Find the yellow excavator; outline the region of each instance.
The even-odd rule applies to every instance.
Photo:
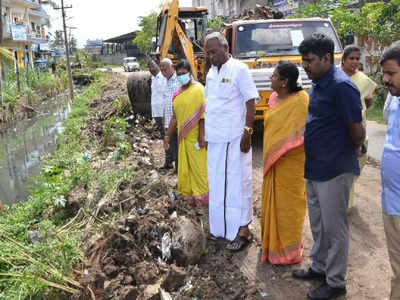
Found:
[[[205,61],[205,55],[202,48],[204,34],[206,30],[208,10],[204,7],[179,7],[179,0],[167,0],[163,6],[157,20],[157,36],[152,48],[151,58],[160,61],[165,58],[169,58],[175,63],[182,58],[186,58],[190,63],[192,67],[194,77],[201,82],[205,81],[206,72]],[[134,72],[128,79],[128,92],[132,107],[134,112],[151,117],[151,107],[150,103],[151,99],[151,93],[150,89],[151,83],[151,75],[148,71]]]

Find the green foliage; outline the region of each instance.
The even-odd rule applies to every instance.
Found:
[[[52,296],[55,289],[70,293],[74,292],[79,288],[79,284],[72,278],[72,267],[82,260],[83,256],[79,246],[81,240],[80,231],[70,223],[70,215],[66,201],[68,192],[78,184],[89,185],[91,180],[97,180],[96,174],[81,154],[94,144],[80,137],[80,129],[88,112],[87,103],[99,94],[99,81],[85,90],[73,103],[72,111],[65,125],[65,130],[59,137],[57,143],[57,151],[47,158],[41,172],[37,177],[30,197],[27,202],[17,204],[11,207],[5,206],[0,218],[0,299],[56,299]],[[28,230],[40,230],[40,241],[32,245],[28,243],[27,237]],[[54,212],[45,216],[48,211]],[[124,174],[120,174],[123,179]]]
[[[370,120],[375,121],[382,124],[386,124],[387,123],[386,120],[383,119],[383,110],[381,106],[377,103],[374,102],[370,108],[366,111],[367,120]]]
[[[220,31],[220,30],[222,27],[223,23],[222,18],[218,17],[209,20],[207,24],[207,28],[209,28],[216,31]]]
[[[394,41],[400,39],[400,0],[392,0],[389,2],[383,2],[381,1],[372,3],[368,3],[363,7],[359,16],[363,21],[362,25],[357,29],[357,34],[361,36],[366,36],[377,42],[379,48],[383,48],[383,46],[390,45]]]
[[[0,121],[5,121],[13,118],[14,109],[18,101],[22,99],[25,99],[29,105],[34,106],[38,104],[42,101],[52,97],[55,93],[60,92],[68,88],[68,77],[66,71],[61,69],[58,70],[56,75],[54,76],[47,72],[39,73],[34,70],[30,70],[27,72],[21,71],[20,74],[21,94],[18,91],[16,71],[12,69],[7,71],[5,80],[3,83],[0,96],[2,101],[2,105],[0,108]]]
[[[151,50],[151,44],[152,38],[156,36],[157,24],[157,14],[156,12],[152,12],[147,16],[143,16],[139,17],[139,25],[141,29],[137,34],[134,40],[133,39],[133,44],[137,45],[139,49],[142,53],[149,53]]]
[[[58,48],[63,49],[65,47],[64,42],[64,34],[62,30],[56,30],[55,32],[54,39],[51,43],[51,47],[54,48]]]
[[[296,18],[319,17],[324,18],[328,18],[333,10],[337,7],[336,1],[334,0],[319,0],[321,1],[316,1],[309,4],[296,10],[293,17]]]
[[[135,176],[134,172],[131,169],[127,168],[121,168],[123,169],[112,170],[106,171],[101,177],[99,181],[100,183],[99,187],[100,186],[99,190],[102,195],[108,195],[112,196],[115,195],[121,183],[127,180],[133,180]]]
[[[118,145],[117,146],[115,151],[114,153],[114,157],[116,161],[120,160],[125,157],[129,154],[131,150],[131,144],[130,146],[129,142],[120,142],[116,144]]]
[[[392,0],[388,2],[378,1],[366,4],[362,7],[360,12],[350,11],[348,8],[349,0],[341,0],[337,3],[333,0],[322,0],[308,5],[302,8],[296,10],[294,17],[330,17],[342,41],[344,41],[347,35],[354,34],[360,37],[364,36],[369,38],[375,42],[380,50],[384,46],[389,45],[394,41],[400,39],[400,0]]]
[[[117,110],[117,114],[120,115],[125,115],[131,112],[131,104],[128,96],[126,95],[124,95],[117,98],[113,103]]]
[[[70,50],[71,53],[75,53],[77,50],[77,40],[73,35],[70,40],[69,46]]]
[[[128,124],[124,119],[117,117],[113,117],[107,120],[106,121],[104,126],[103,137],[104,145],[107,146],[114,146],[119,142],[121,142],[125,140],[125,132]]]

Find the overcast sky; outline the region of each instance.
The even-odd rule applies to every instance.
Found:
[[[78,46],[83,47],[88,39],[106,39],[127,33],[138,29],[138,17],[148,15],[152,10],[159,11],[158,5],[165,2],[162,0],[64,0],[64,5],[68,6],[72,4],[73,8],[66,10],[67,16],[67,26],[77,27],[71,31],[78,40]],[[48,6],[43,6],[51,17],[51,25],[50,32],[52,33],[56,30],[62,30],[62,25],[61,10],[56,11]],[[191,6],[192,0],[180,0],[180,6]],[[57,3],[61,3],[61,0],[52,0]]]

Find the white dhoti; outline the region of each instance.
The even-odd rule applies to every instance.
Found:
[[[208,172],[209,194],[209,215],[210,231],[213,236],[226,238],[231,241],[236,237],[240,227],[248,225],[252,220],[252,152],[244,153],[240,151],[240,143],[241,137],[239,137],[228,143],[208,143]]]

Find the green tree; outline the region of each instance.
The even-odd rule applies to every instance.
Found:
[[[70,51],[71,53],[75,53],[77,50],[77,40],[73,35],[70,39],[70,45],[69,43]]]
[[[220,31],[222,27],[223,23],[222,19],[221,17],[217,17],[213,19],[210,19],[207,24],[207,28],[218,31]]]
[[[64,46],[64,40],[63,31],[61,30],[56,30],[54,34],[54,39],[51,44],[52,48],[63,48]]]
[[[324,18],[328,18],[331,13],[337,6],[337,4],[335,0],[320,0],[322,1],[317,1],[309,4],[303,7],[299,8],[295,11],[294,16],[296,18],[318,17]]]
[[[358,35],[368,37],[373,40],[376,45],[379,49],[383,49],[383,47],[389,45],[394,41],[400,39],[400,0],[392,0],[388,3],[382,2],[369,3],[363,6],[359,17],[363,20],[363,24],[356,31]]]
[[[141,29],[137,34],[133,41],[133,44],[137,45],[139,49],[142,53],[148,53],[152,50],[151,49],[152,38],[156,36],[157,24],[157,14],[156,12],[152,12],[147,16],[143,16],[139,17],[139,25]]]

